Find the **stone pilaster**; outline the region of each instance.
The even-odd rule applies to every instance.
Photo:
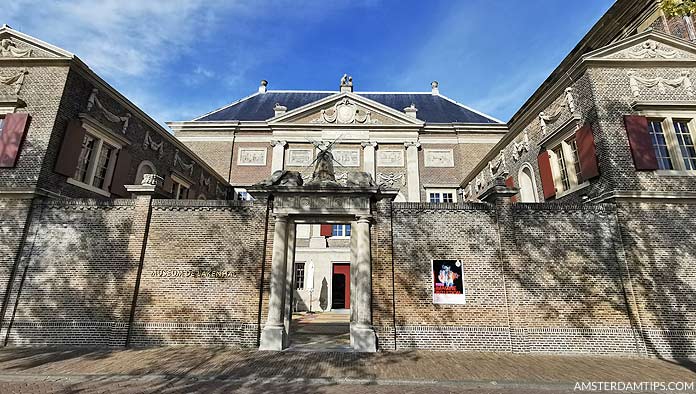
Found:
[[[416,141],[404,142],[406,149],[407,179],[407,186],[408,193],[407,200],[410,202],[420,202],[420,184],[419,169],[418,150],[421,146],[419,142]]]
[[[284,166],[284,160],[285,148],[287,145],[287,141],[275,140],[271,140],[272,151],[272,155],[271,174],[279,170],[283,170]]]
[[[372,142],[367,141],[360,144],[363,148],[363,171],[369,173],[372,177],[372,179],[376,181],[376,156],[377,142]]]
[[[268,318],[261,335],[260,344],[260,350],[282,350],[286,340],[287,333],[285,330],[283,318],[284,310],[286,273],[287,265],[287,257],[288,215],[275,215],[275,221],[270,286],[270,293],[268,307]]]
[[[371,305],[372,287],[370,237],[370,227],[372,216],[360,216],[355,224],[356,229],[352,230],[352,235],[357,236],[356,263],[354,269],[355,284],[354,288],[357,293],[354,298],[356,302],[357,311],[355,314],[355,321],[351,322],[351,343],[354,350],[364,352],[375,352],[377,347],[376,335],[372,323]]]

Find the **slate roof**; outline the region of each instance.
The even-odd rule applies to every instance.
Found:
[[[457,103],[441,95],[434,95],[429,92],[421,93],[383,93],[355,92],[355,94],[380,103],[401,112],[413,103],[418,110],[417,117],[427,123],[464,123],[497,124],[502,122]],[[273,106],[277,103],[286,106],[289,111],[337,93],[326,91],[269,91],[265,93],[258,93],[207,114],[193,120],[196,121],[266,121],[274,116]]]

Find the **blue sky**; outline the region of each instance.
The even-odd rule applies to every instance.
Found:
[[[337,90],[341,74],[353,75],[356,91],[429,91],[431,80],[439,80],[442,94],[500,119],[507,121],[589,29],[612,4],[612,0],[511,0],[409,1],[348,0],[318,1],[287,0],[265,1],[135,1],[129,0],[15,1],[4,6],[0,22],[75,53],[101,76],[158,121],[187,120],[253,93],[262,79],[268,79],[270,89]]]

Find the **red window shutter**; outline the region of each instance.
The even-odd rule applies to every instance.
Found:
[[[651,138],[648,129],[648,121],[646,117],[634,115],[624,115],[624,123],[627,133],[630,147],[634,163],[636,170],[655,170],[659,168]]]
[[[124,185],[132,183],[129,177],[129,173],[131,168],[131,156],[129,152],[123,149],[118,152],[117,160],[112,179],[110,191],[120,197],[128,197],[129,193],[124,186]]]
[[[0,167],[5,168],[10,168],[15,166],[19,155],[20,147],[24,138],[30,122],[30,116],[26,113],[12,113],[6,115],[2,123],[2,128],[0,131]]]
[[[515,187],[514,183],[514,180],[512,176],[510,176],[505,179],[505,183],[506,187],[510,188],[514,188]],[[514,203],[515,202],[517,202],[517,197],[516,195],[511,197],[511,201]]]
[[[548,152],[545,150],[539,154],[538,158],[538,162],[542,186],[543,190],[544,198],[547,199],[554,197],[556,193],[555,185],[551,168],[550,160]]]
[[[82,143],[86,132],[80,120],[74,119],[69,122],[66,130],[54,169],[58,173],[70,177],[74,176],[82,147]]]
[[[591,179],[599,176],[599,170],[597,161],[595,144],[591,125],[587,124],[577,130],[575,134],[579,158],[583,181]]]
[[[321,236],[332,236],[332,225],[330,224],[321,224],[320,233]]]

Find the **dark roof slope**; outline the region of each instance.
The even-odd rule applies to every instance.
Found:
[[[494,119],[465,107],[439,95],[434,95],[429,92],[425,93],[364,93],[356,92],[356,94],[375,101],[401,112],[404,108],[414,104],[418,110],[417,117],[427,123],[501,123]],[[264,121],[274,117],[273,107],[278,103],[286,107],[290,111],[337,93],[338,92],[314,92],[310,91],[284,92],[269,91],[265,93],[256,94],[196,119],[196,121]]]

